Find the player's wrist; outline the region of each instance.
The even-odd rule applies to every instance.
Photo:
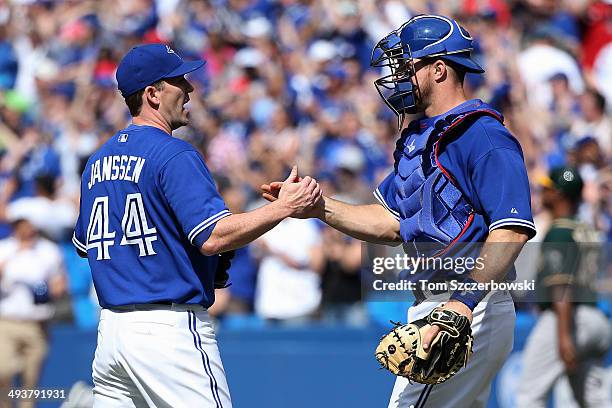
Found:
[[[332,226],[332,225],[338,217],[339,210],[338,207],[338,201],[326,196],[323,196],[323,201],[320,213],[318,218],[322,221],[327,223]]]
[[[316,218],[322,221],[325,221],[326,203],[327,197],[323,196],[322,195],[319,201],[318,201],[312,209],[309,214],[311,218]]]
[[[451,299],[442,306],[446,309],[451,310],[460,314],[466,317],[471,323],[472,319],[472,314],[473,310],[469,308],[466,304],[458,300]]]
[[[467,277],[461,282],[466,284],[469,289],[458,290],[452,293],[450,300],[460,302],[467,306],[472,312],[476,307],[484,298],[487,295],[488,291],[484,290],[480,290],[476,288],[478,282],[470,277]]]
[[[273,209],[279,219],[279,221],[292,216],[295,211],[285,200],[279,197],[279,199],[269,204],[269,208]]]

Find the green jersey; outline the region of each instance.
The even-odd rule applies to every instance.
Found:
[[[546,309],[551,307],[555,296],[568,299],[575,303],[595,303],[597,299],[596,288],[597,276],[600,269],[600,262],[602,246],[597,231],[588,225],[571,218],[560,218],[554,221],[550,229],[543,240],[540,261],[540,267],[536,282],[538,300],[542,308]]]

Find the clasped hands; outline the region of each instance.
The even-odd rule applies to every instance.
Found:
[[[291,217],[298,218],[313,218],[318,217],[323,213],[324,202],[322,192],[318,183],[314,178],[307,176],[303,178],[299,176],[297,166],[293,166],[291,172],[285,181],[275,181],[261,186],[262,197],[271,202],[277,202],[288,209]]]
[[[323,219],[325,203],[321,190],[317,182],[309,176],[302,178],[298,175],[297,167],[294,166],[288,178],[283,182],[276,181],[261,186],[262,197],[271,202],[275,202],[283,200],[285,205],[289,205],[292,209],[291,216],[295,218],[318,218]],[[466,316],[471,324],[473,318],[472,311],[463,303],[456,300],[450,300],[441,306],[444,309],[451,310],[462,315]],[[428,350],[430,346],[440,331],[440,327],[434,325],[424,334],[423,345],[424,349]]]

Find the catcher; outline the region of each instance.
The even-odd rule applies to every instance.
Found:
[[[483,69],[470,56],[473,46],[470,34],[455,21],[447,17],[434,15],[418,15],[380,41],[373,50],[371,65],[385,68],[389,74],[375,81],[375,85],[386,104],[397,116],[400,130],[406,114],[421,113],[424,117],[414,120],[402,131],[394,153],[394,168],[373,193],[380,204],[350,205],[325,196],[307,216],[319,218],[331,226],[358,239],[375,243],[404,243],[405,247],[416,248],[419,256],[475,256],[482,260],[482,268],[461,274],[450,271],[433,271],[411,275],[417,280],[460,280],[464,283],[474,284],[515,279],[514,261],[526,241],[536,234],[531,212],[529,184],[520,145],[504,126],[501,114],[479,100],[467,100],[462,87],[466,72],[483,73]],[[467,290],[431,292],[416,285],[415,303],[408,311],[408,326],[399,326],[383,339],[377,353],[378,360],[398,376],[388,407],[485,407],[491,382],[512,348],[515,316],[513,301],[508,291]],[[262,186],[263,196],[273,201],[283,183],[277,182]],[[466,243],[482,243],[479,252],[464,253]],[[431,253],[421,249],[423,243],[435,243],[439,246]]]

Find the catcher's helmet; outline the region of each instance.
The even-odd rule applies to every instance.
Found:
[[[389,67],[392,73],[375,81],[375,85],[379,93],[386,103],[398,116],[400,127],[405,113],[416,113],[418,88],[410,79],[415,74],[414,59],[436,58],[446,60],[462,68],[467,72],[483,73],[484,69],[470,57],[473,46],[473,40],[469,33],[454,20],[448,17],[436,15],[416,15],[396,30],[391,32],[374,47],[371,59],[371,67]]]

